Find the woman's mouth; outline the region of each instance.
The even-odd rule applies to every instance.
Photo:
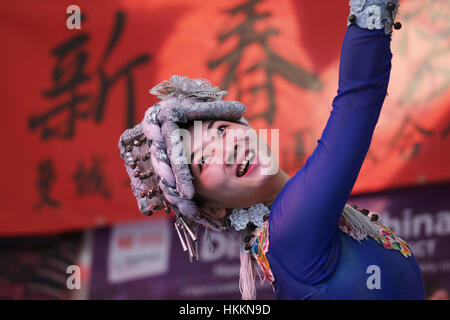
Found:
[[[236,173],[237,177],[241,177],[245,175],[249,172],[250,167],[254,167],[255,164],[252,165],[252,162],[254,158],[255,154],[253,150],[247,150],[246,155],[242,163],[237,166]]]

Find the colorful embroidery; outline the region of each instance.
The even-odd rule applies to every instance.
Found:
[[[402,239],[396,235],[387,227],[377,222],[371,221],[381,227],[380,234],[374,238],[379,244],[384,246],[387,249],[391,249],[398,250],[406,258],[411,256],[411,252],[406,242]],[[357,239],[350,227],[348,221],[342,215],[339,220],[339,229],[343,232],[348,234],[355,239]]]
[[[264,276],[264,279],[266,279],[272,284],[274,281],[274,277],[272,272],[268,261],[266,257],[267,252],[269,247],[268,219],[263,225],[256,229],[252,244],[252,253],[259,266],[263,272]]]
[[[345,233],[349,234],[351,236],[355,239],[357,239],[356,235],[354,234],[353,233],[351,229],[347,220],[342,215],[339,219],[339,229]]]
[[[410,256],[411,256],[411,252],[406,242],[402,239],[396,235],[387,227],[377,222],[373,222],[375,223],[381,227],[380,234],[380,235],[376,240],[379,244],[383,245],[385,248],[390,249],[394,249],[400,251],[402,255],[406,258]]]
[[[256,229],[252,243],[252,253],[264,275],[264,280],[266,279],[271,283],[273,288],[274,277],[267,259],[266,254],[269,248],[269,239],[268,220],[263,225]],[[378,243],[388,249],[393,249],[398,251],[406,258],[412,255],[406,241],[394,234],[394,232],[387,227],[377,222],[371,221],[381,227],[380,234],[374,238]],[[339,220],[339,229],[343,232],[348,234],[355,239],[358,238],[353,232],[344,216],[341,216]]]

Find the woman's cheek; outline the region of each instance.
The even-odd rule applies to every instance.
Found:
[[[215,165],[211,165],[202,173],[201,177],[202,187],[206,190],[214,191],[222,189],[228,184],[229,177],[227,177],[224,173],[222,168],[217,168],[213,166]]]

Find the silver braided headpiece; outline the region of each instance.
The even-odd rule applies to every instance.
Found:
[[[131,129],[126,130],[121,136],[119,142],[120,155],[125,161],[126,169],[131,181],[132,190],[137,200],[139,210],[146,215],[150,215],[163,209],[168,213],[173,209],[177,219],[175,226],[184,251],[189,251],[191,262],[195,256],[198,260],[197,241],[197,233],[199,224],[216,231],[221,231],[227,228],[219,222],[200,215],[198,208],[193,199],[195,192],[189,167],[184,151],[177,123],[184,123],[194,120],[213,120],[238,121],[248,126],[247,121],[242,117],[246,109],[242,103],[235,101],[222,101],[221,99],[227,92],[211,85],[209,81],[204,79],[190,79],[186,77],[174,75],[169,81],[164,81],[150,90],[151,94],[157,95],[161,101],[152,106],[146,111],[143,121]]]

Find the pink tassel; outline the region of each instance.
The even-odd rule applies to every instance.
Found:
[[[250,251],[245,251],[245,245],[243,239],[241,239],[240,252],[240,271],[239,288],[242,295],[242,300],[256,300],[256,289],[254,269],[253,261],[251,259],[251,255]]]

